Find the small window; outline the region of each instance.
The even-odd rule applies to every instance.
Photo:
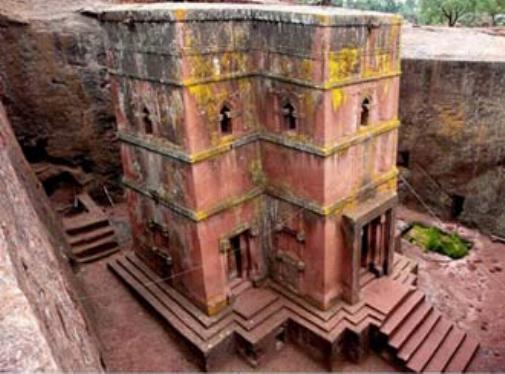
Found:
[[[222,134],[231,134],[232,132],[232,128],[231,111],[229,107],[225,105],[221,110],[220,113],[220,129]]]
[[[368,126],[370,117],[370,100],[367,98],[365,98],[362,103],[361,106],[360,125],[361,126]]]
[[[284,120],[284,124],[287,129],[290,130],[295,130],[297,127],[297,118],[295,109],[293,105],[289,103],[286,103],[283,107],[283,112],[282,110]]]
[[[153,134],[153,124],[151,119],[149,110],[145,107],[144,106],[142,117],[144,125],[144,128],[145,134]]]

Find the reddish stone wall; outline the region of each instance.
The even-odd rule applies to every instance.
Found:
[[[0,267],[2,305],[0,312],[0,365],[3,371],[103,371],[96,340],[79,299],[84,296],[77,286],[65,255],[68,250],[59,221],[55,218],[41,187],[23,156],[10,127],[4,108],[0,103]]]
[[[146,243],[142,250],[145,256],[160,249],[153,241],[147,222],[152,219],[171,230],[165,252],[180,261],[176,267],[193,275],[182,275],[181,288],[210,314],[225,306],[230,295],[226,250],[232,236],[245,231],[249,233],[254,277],[264,277],[270,269],[273,276],[323,308],[327,308],[342,294],[344,273],[350,270],[341,224],[341,215],[369,200],[396,193],[397,100],[399,79],[398,40],[400,26],[396,17],[364,15],[335,10],[287,8],[236,8],[232,6],[190,5],[172,5],[141,8],[119,7],[100,15],[109,36],[108,56],[125,168],[125,183],[146,197],[130,197],[135,236]],[[233,131],[228,135],[220,130],[221,108],[229,107]],[[296,114],[296,129],[287,129],[283,109],[288,102]],[[371,103],[367,125],[359,125],[361,104],[366,97]],[[199,233],[190,241],[188,231]],[[371,26],[375,21],[382,27]]]
[[[409,163],[405,170],[405,177],[425,202],[441,217],[459,220],[466,224],[477,227],[485,232],[505,237],[505,206],[502,202],[505,198],[505,151],[504,147],[505,131],[505,62],[447,61],[434,59],[404,59],[402,63],[403,71],[401,105],[402,128],[400,132],[400,154],[404,157],[408,155]],[[425,210],[425,208],[404,185],[402,196],[405,202]],[[455,200],[460,196],[460,204]]]
[[[27,15],[22,13],[16,18],[2,20],[0,8],[0,77],[2,81],[0,97],[4,102],[17,138],[30,162],[45,162],[74,167],[80,175],[88,175],[87,179],[92,181],[86,188],[104,199],[102,186],[106,184],[112,192],[116,189],[120,171],[119,147],[115,139],[116,128],[105,66],[105,54],[103,42],[103,32],[96,20],[74,13],[61,11],[55,4],[50,3],[46,6],[55,8],[53,14],[42,8],[43,15],[37,15],[35,10]],[[58,4],[63,8],[70,5]]]

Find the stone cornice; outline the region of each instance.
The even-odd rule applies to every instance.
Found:
[[[400,125],[399,120],[393,120],[375,125],[371,125],[365,129],[361,129],[356,133],[343,139],[335,144],[327,146],[321,146],[266,131],[251,133],[211,148],[198,152],[190,154],[178,147],[160,138],[154,138],[154,140],[147,140],[141,137],[125,133],[119,133],[119,139],[124,143],[134,145],[169,158],[175,159],[190,164],[197,163],[211,159],[233,149],[261,140],[288,148],[312,154],[319,157],[329,157],[348,148],[385,133],[397,129]]]
[[[166,3],[161,4],[129,4],[110,6],[105,6],[98,8],[85,10],[86,14],[96,16],[103,22],[175,23],[190,22],[210,22],[214,21],[225,22],[258,22],[300,24],[321,27],[368,27],[372,25],[402,25],[402,17],[397,15],[359,10],[330,7],[318,7],[298,5],[266,4],[234,4],[220,3],[216,4],[194,3],[180,3],[174,4]]]
[[[123,186],[132,190],[144,196],[152,199],[156,201],[175,212],[195,222],[202,221],[214,215],[249,201],[262,195],[265,190],[263,186],[256,187],[242,195],[226,199],[220,203],[208,209],[198,211],[184,206],[177,201],[166,197],[163,191],[151,191],[135,182],[123,178],[121,182]]]
[[[118,135],[121,142],[133,145],[159,154],[163,156],[187,163],[192,164],[208,160],[218,156],[232,149],[258,141],[260,138],[260,134],[256,132],[234,139],[206,150],[190,154],[162,139],[157,137],[155,141],[147,140],[141,137],[121,132]]]
[[[142,77],[117,71],[109,68],[108,70],[109,74],[128,79],[144,81],[182,88],[196,86],[204,84],[214,83],[237,79],[242,79],[259,77],[266,79],[270,79],[303,87],[321,90],[331,90],[348,86],[360,83],[365,83],[398,77],[401,75],[401,70],[391,72],[387,74],[380,74],[368,77],[353,78],[338,82],[333,82],[315,83],[295,78],[286,77],[279,75],[262,72],[234,73],[221,75],[202,79],[192,79],[183,81],[179,80],[165,79],[158,79],[147,77]]]
[[[302,198],[296,196],[292,194],[270,187],[266,187],[266,193],[273,197],[277,198],[306,209],[321,216],[328,216],[340,211],[355,200],[372,192],[380,186],[397,178],[398,174],[398,171],[395,166],[393,169],[375,179],[369,183],[354,191],[346,197],[342,198],[331,204],[324,206],[319,205],[315,202]]]
[[[264,194],[266,194],[305,209],[321,216],[328,216],[340,211],[357,199],[366,195],[377,189],[382,185],[396,179],[398,174],[396,167],[388,172],[378,177],[369,183],[354,191],[346,197],[342,198],[331,204],[326,206],[322,206],[316,202],[296,196],[288,191],[283,191],[271,186],[258,186],[248,191],[244,194],[226,199],[220,203],[208,209],[197,211],[184,206],[177,201],[166,197],[163,191],[151,191],[140,185],[135,182],[123,179],[122,184],[127,188],[131,189],[140,194],[156,201],[175,212],[195,222],[199,222],[207,219],[213,216],[259,197]]]
[[[328,55],[336,51],[322,51],[315,53],[301,53],[300,51],[292,50],[286,47],[274,48],[270,46],[266,48],[246,47],[241,48],[239,47],[231,48],[228,46],[217,46],[200,47],[198,48],[181,46],[176,50],[162,50],[158,47],[148,46],[142,46],[142,49],[124,48],[120,48],[111,46],[107,47],[109,52],[118,52],[122,54],[139,54],[154,55],[172,58],[194,57],[195,56],[199,57],[208,55],[212,56],[232,53],[239,54],[252,54],[259,53],[283,55],[316,61],[321,61],[328,58]],[[373,52],[361,53],[362,57],[366,56],[370,57],[376,55],[386,54],[396,52],[396,49],[380,49],[376,48]]]

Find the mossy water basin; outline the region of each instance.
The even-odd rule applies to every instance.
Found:
[[[415,222],[410,229],[405,234],[405,238],[410,242],[422,248],[426,251],[435,252],[449,257],[453,259],[459,259],[465,257],[469,252],[472,246],[471,243],[463,239],[457,233],[448,233],[435,227],[426,226]]]

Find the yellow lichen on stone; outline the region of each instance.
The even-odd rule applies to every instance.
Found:
[[[302,101],[302,105],[303,105],[305,110],[304,111],[306,115],[306,118],[313,118],[315,114],[319,111],[318,104],[320,101],[322,95],[320,92],[314,91],[310,91],[303,97]]]
[[[310,81],[312,80],[313,70],[313,64],[312,60],[308,59],[304,59],[300,64],[299,70],[300,72],[300,78],[301,78],[305,80]]]
[[[208,79],[217,80],[221,77],[226,75],[243,73],[242,74],[248,73],[248,54],[241,52],[226,52],[219,55],[209,56],[195,55],[187,56],[187,64],[190,68],[189,76],[185,79],[183,83],[188,85],[193,84],[199,80],[204,79]]]
[[[337,89],[333,89],[331,92],[332,96],[332,107],[334,111],[338,110],[345,100],[345,94],[343,90],[338,88]]]
[[[382,86],[384,98],[388,96],[391,89],[392,80],[387,80],[383,82]]]
[[[325,14],[317,14],[316,17],[321,25],[326,26],[331,24],[331,20],[330,16],[329,16]]]
[[[367,63],[362,71],[362,78],[369,78],[380,75],[386,75],[392,73],[391,60],[391,55],[387,52],[379,52],[373,57],[373,63],[371,60]]]
[[[266,177],[263,170],[261,160],[257,159],[259,160],[253,160],[250,165],[249,170],[252,179],[255,184],[258,185],[262,186],[266,184]]]
[[[190,93],[194,98],[197,104],[197,106],[200,111],[204,111],[208,112],[213,109],[212,104],[216,103],[216,97],[218,96],[212,89],[210,85],[206,84],[199,84],[193,85],[188,87]]]
[[[181,21],[185,20],[186,16],[186,12],[185,9],[176,9],[175,12],[175,17],[177,21]]]
[[[337,52],[329,52],[328,59],[329,79],[328,83],[333,84],[342,82],[351,78],[359,64],[360,54],[360,50],[355,48],[345,48]]]
[[[458,136],[461,132],[465,126],[465,111],[464,104],[458,101],[452,101],[447,103],[441,104],[435,104],[434,108],[437,114],[437,116],[442,125],[439,128],[439,132],[443,135],[447,137],[451,137]]]
[[[392,25],[390,26],[389,35],[389,48],[393,49],[394,48],[396,47],[396,44],[398,40],[400,32],[400,28],[401,26],[396,25]]]
[[[283,77],[292,77],[294,76],[293,71],[293,59],[289,57],[284,55],[280,55],[279,57],[280,71]]]
[[[211,84],[197,84],[188,87],[189,92],[196,102],[197,108],[203,119],[202,123],[210,125],[209,131],[211,135],[211,144],[215,145],[219,143],[219,135],[217,132],[218,116],[220,108],[226,98],[227,98],[226,93],[213,91]]]
[[[255,100],[254,89],[251,80],[248,78],[243,78],[238,80],[238,89],[241,101],[242,111],[241,119],[244,131],[252,130],[258,127],[258,121],[256,116],[255,105]]]

